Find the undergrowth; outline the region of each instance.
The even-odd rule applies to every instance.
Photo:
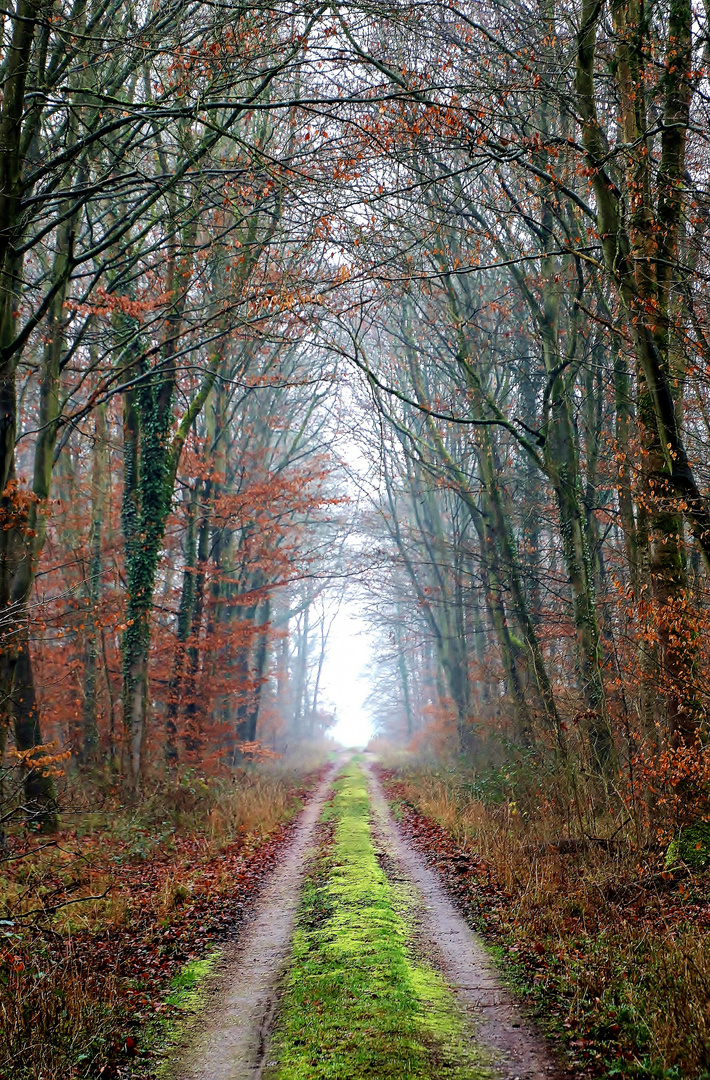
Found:
[[[411,833],[435,856],[461,904],[481,930],[501,946],[507,963],[533,994],[545,1025],[566,1041],[570,1058],[596,1076],[632,1077],[636,1080],[706,1080],[710,1075],[710,873],[683,866],[674,876],[665,868],[665,851],[636,850],[631,843],[566,843],[564,823],[512,788],[502,795],[493,778],[475,778],[450,768],[399,771],[387,779],[389,793]],[[426,818],[441,826],[441,834],[427,827]]]
[[[125,804],[118,793],[98,784],[89,792],[65,787],[64,810],[61,833],[51,840],[15,830],[0,857],[0,1080],[66,1080],[71,1077],[126,1076],[126,1070],[150,1073],[152,1065],[145,1043],[149,1027],[162,1008],[167,1015],[175,1006],[159,1004],[176,973],[198,960],[234,929],[288,834],[281,827],[295,816],[312,777],[251,769],[220,779],[208,779],[187,771],[174,784],[154,784],[136,804]]]

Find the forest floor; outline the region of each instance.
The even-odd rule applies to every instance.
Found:
[[[565,826],[553,813],[528,813],[511,798],[491,798],[491,791],[481,795],[481,780],[452,766],[400,765],[376,770],[403,835],[438,876],[470,926],[479,933],[519,998],[575,1076],[643,1080],[710,1080],[710,868],[701,869],[682,862],[669,868],[664,845],[640,847],[628,842],[564,844]]]
[[[345,756],[309,775],[244,773],[235,784],[211,786],[189,774],[136,807],[107,807],[45,845],[40,837],[11,840],[0,867],[0,1080],[242,1080],[401,1080],[467,1080],[620,1077],[648,1080],[709,1080],[710,910],[705,877],[666,873],[662,864],[641,868],[601,850],[568,856],[531,844],[526,825],[473,799],[458,775],[436,770],[392,771],[373,764],[370,755]]]
[[[271,1080],[326,1080],[402,1078],[477,1080],[549,1080],[563,1073],[513,1001],[476,937],[456,910],[437,877],[398,830],[376,777],[365,763],[355,758],[334,776],[326,777],[307,805],[287,854],[259,901],[233,952],[223,952],[184,1002],[184,1023],[173,1027],[161,1076],[173,1080],[235,1080],[262,1076]]]
[[[124,805],[118,792],[66,791],[62,831],[53,838],[12,834],[0,856],[0,1080],[61,1080],[155,1075],[161,1061],[160,1043],[174,1016],[181,1016],[181,1000],[220,948],[235,938],[253,903],[293,841],[297,816],[322,773],[248,770],[231,781],[205,781],[189,772],[168,786],[158,785],[136,805]]]

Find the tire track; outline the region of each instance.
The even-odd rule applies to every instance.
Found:
[[[474,1038],[490,1051],[495,1066],[503,1080],[562,1080],[565,1074],[554,1061],[543,1040],[524,1019],[513,998],[491,965],[483,945],[467,924],[447,895],[437,874],[431,870],[403,836],[395,822],[380,784],[370,768],[364,764],[368,779],[373,810],[381,839],[405,880],[412,882],[419,898],[421,946],[439,967],[474,1026]]]
[[[278,988],[288,962],[305,869],[318,821],[334,779],[347,760],[343,758],[327,773],[303,811],[292,843],[261,897],[237,944],[222,960],[206,988],[205,1006],[174,1048],[172,1061],[159,1074],[168,1080],[256,1080],[267,1065],[269,1042],[278,1007]],[[458,1001],[463,1014],[470,1018],[470,1039],[488,1050],[500,1080],[562,1080],[566,1075],[554,1061],[543,1040],[524,1019],[513,998],[490,963],[483,946],[453,905],[436,873],[430,869],[399,831],[377,778],[364,762],[376,831],[387,856],[387,872],[404,883],[412,896],[417,914],[415,931],[416,945],[441,972]]]
[[[264,1067],[270,1032],[277,1006],[277,987],[288,959],[304,872],[315,829],[334,778],[343,762],[339,762],[330,770],[304,808],[293,840],[281,864],[257,902],[254,912],[242,931],[239,941],[220,961],[218,968],[207,984],[205,1007],[182,1035],[170,1063],[160,1074],[174,1080],[248,1080],[260,1077]]]

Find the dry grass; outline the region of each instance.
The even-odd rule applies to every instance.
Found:
[[[410,770],[400,774],[397,795],[444,828],[457,847],[479,855],[479,874],[498,885],[495,897],[472,886],[468,899],[484,923],[538,988],[538,996],[561,1030],[576,1034],[580,1058],[598,1074],[685,1080],[710,1076],[710,874],[685,873],[677,883],[664,873],[662,852],[636,852],[628,841],[607,849],[593,843],[579,851],[559,851],[565,823],[537,808],[549,802],[520,804],[509,798],[489,804],[475,796],[471,779],[453,770]]]
[[[70,1075],[97,1076],[109,1067],[116,1048],[114,1044],[117,1014],[121,1007],[115,972],[108,970],[96,972],[76,958],[70,941],[48,943],[43,939],[28,964],[25,950],[19,956],[7,951],[0,963],[0,1077],[15,1080],[24,1077],[40,1080],[66,1080]]]
[[[213,797],[213,803],[207,817],[207,827],[210,838],[215,844],[230,842],[236,836],[243,834],[258,836],[267,835],[282,822],[293,816],[294,808],[293,792],[294,788],[293,773],[288,777],[270,773],[246,774],[231,785],[218,788]]]
[[[232,898],[246,896],[260,878],[248,868],[261,865],[261,842],[297,813],[306,776],[292,771],[249,768],[227,777],[204,778],[191,771],[170,782],[155,782],[138,804],[122,804],[119,794],[97,784],[91,791],[68,782],[63,805],[75,808],[62,819],[65,827],[53,847],[16,827],[4,856],[0,856],[0,983],[0,1080],[67,1080],[71,1077],[128,1076],[131,1068],[131,1037],[146,1001],[153,1001],[170,975],[169,963],[182,964],[184,951],[210,947],[209,933],[220,933],[233,919]]]

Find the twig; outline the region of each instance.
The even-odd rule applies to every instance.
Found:
[[[74,898],[52,906],[48,908],[37,908],[14,917],[17,919],[26,919],[34,915],[52,915],[62,908],[74,904],[104,899],[110,891],[110,885],[103,894]]]
[[[58,847],[57,841],[50,841],[45,844],[28,850],[22,853],[4,856],[5,855],[0,855],[0,864],[20,860],[42,851],[50,847]]]

